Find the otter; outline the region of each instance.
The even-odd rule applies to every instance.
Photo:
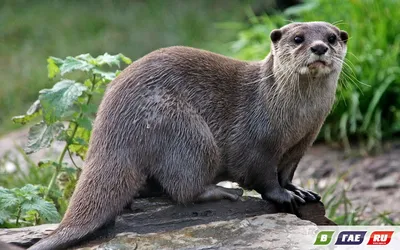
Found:
[[[297,213],[297,207],[304,202],[320,200],[319,194],[294,185],[292,179],[299,161],[315,139],[334,102],[337,85],[347,47],[348,34],[327,22],[308,22],[304,23],[292,23],[270,32],[271,50],[264,60],[255,62],[241,61],[203,50],[179,46],[160,49],[150,53],[131,64],[108,86],[97,113],[84,167],[64,218],[57,229],[29,249],[33,250],[64,249],[78,243],[87,236],[113,220],[129,202],[150,184],[156,182],[170,198],[181,204],[222,199],[237,200],[242,193],[215,185],[221,180],[235,181],[243,188],[257,191],[263,198],[283,206],[288,212]]]

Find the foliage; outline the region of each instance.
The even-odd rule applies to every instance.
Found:
[[[349,1],[309,0],[301,4],[288,9],[282,14],[268,16],[264,15],[260,17],[250,16],[251,24],[238,32],[238,38],[232,45],[232,51],[237,58],[252,60],[265,58],[267,48],[271,45],[267,36],[273,29],[286,24],[286,20],[307,21],[323,20],[335,24],[349,33],[348,54],[345,61],[338,91],[337,101],[333,110],[328,117],[320,135],[321,139],[331,143],[340,143],[350,153],[350,141],[355,140],[361,143],[362,153],[379,150],[381,146],[381,140],[400,133],[400,34],[400,26],[396,24],[400,17],[400,1],[384,0],[355,0]],[[340,11],[336,10],[340,5]]]
[[[29,130],[28,141],[24,150],[27,155],[49,147],[55,139],[66,143],[57,161],[49,160],[39,162],[36,167],[30,162],[29,173],[36,173],[38,168],[42,170],[51,169],[52,175],[46,188],[29,184],[20,189],[0,189],[0,208],[4,210],[0,215],[0,224],[10,225],[10,220],[16,219],[15,226],[19,225],[22,218],[26,223],[35,224],[43,221],[53,221],[59,217],[57,208],[61,214],[65,211],[68,201],[71,196],[80,173],[80,168],[75,163],[72,155],[76,155],[84,159],[87,150],[92,128],[92,124],[97,108],[92,102],[93,98],[102,96],[105,90],[105,86],[117,76],[120,71],[104,71],[105,67],[112,68],[120,68],[122,63],[130,64],[131,60],[122,54],[112,55],[106,53],[95,58],[88,54],[63,59],[51,57],[47,60],[48,78],[58,80],[51,89],[44,89],[39,92],[38,100],[34,102],[25,115],[13,117],[14,123],[27,124],[40,117],[40,121],[33,125]],[[64,161],[66,154],[70,155],[73,166]],[[17,172],[23,179],[27,179],[21,170]],[[51,199],[54,204],[47,201]],[[58,185],[54,187],[57,181]]]
[[[23,225],[23,226],[34,225],[44,222],[59,222],[60,216],[54,204],[42,198],[45,188],[41,186],[36,186],[28,184],[21,188],[5,189],[7,188],[0,187],[0,227],[17,227]]]

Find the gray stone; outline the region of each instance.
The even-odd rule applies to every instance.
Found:
[[[236,249],[310,249],[315,239],[316,232],[318,229],[316,225],[310,222],[302,220],[293,215],[287,214],[275,214],[273,215],[263,215],[247,218],[243,220],[238,219],[218,222],[213,222],[206,225],[202,225],[194,226],[171,232],[144,234],[140,235],[133,233],[118,234],[115,238],[107,242],[85,247],[77,248],[82,250],[97,249],[125,249],[148,250],[158,249],[166,250],[175,249],[183,250]]]
[[[271,247],[282,247],[289,250],[300,241],[307,243],[306,239],[316,237],[310,231],[316,229],[316,225],[336,225],[325,217],[325,210],[322,203],[316,202],[300,206],[301,219],[294,215],[283,213],[281,208],[270,202],[251,197],[242,197],[240,201],[233,202],[226,200],[181,206],[183,205],[175,205],[165,197],[158,198],[136,199],[130,210],[117,217],[115,224],[109,225],[86,239],[80,249],[267,249]],[[33,227],[0,230],[0,241],[24,247],[30,246],[55,229],[57,225],[52,224]]]
[[[399,186],[400,178],[400,174],[396,173],[392,173],[391,175],[385,177],[385,178],[375,181],[373,185],[375,189],[382,189],[391,188],[395,188]]]

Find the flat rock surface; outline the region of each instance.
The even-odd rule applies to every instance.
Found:
[[[317,226],[311,222],[302,220],[295,216],[290,214],[272,214],[255,216],[243,219],[235,219],[224,221],[213,222],[203,225],[192,226],[177,230],[166,232],[139,234],[131,232],[119,233],[112,239],[96,241],[73,248],[76,250],[133,250],[131,249],[140,250],[202,250],[255,249],[318,249],[316,248],[310,248],[315,240],[315,236],[318,230]],[[25,235],[30,231],[41,234],[46,231],[52,231],[57,225],[42,225],[42,226],[27,228],[24,229]],[[10,245],[3,245],[0,241],[0,246],[5,247],[2,249],[13,250]],[[23,236],[21,229],[19,235]]]
[[[118,249],[125,250],[132,249],[141,250],[166,249],[205,250],[218,249],[222,250],[235,249],[300,249],[312,245],[315,238],[315,233],[318,229],[317,226],[310,222],[302,220],[293,215],[287,214],[276,214],[272,215],[263,215],[247,218],[242,220],[238,219],[218,222],[213,222],[206,225],[193,226],[171,232],[155,233],[139,235],[134,233],[125,233],[119,234],[113,239],[107,242],[86,247],[78,248],[83,250],[96,249]]]
[[[168,198],[161,197],[157,198],[149,198],[137,199],[132,207],[116,218],[115,224],[110,225],[95,233],[85,240],[90,246],[103,243],[111,240],[112,244],[119,244],[137,236],[142,242],[152,242],[157,238],[157,244],[162,244],[168,249],[182,249],[180,248],[168,248],[162,240],[169,236],[177,244],[183,240],[182,234],[190,236],[187,242],[182,242],[182,247],[197,241],[207,245],[212,243],[225,245],[228,241],[236,241],[239,228],[244,225],[242,221],[248,221],[249,231],[250,233],[252,225],[259,224],[265,227],[264,231],[276,225],[280,225],[286,227],[304,225],[336,225],[324,216],[325,211],[322,203],[316,202],[300,206],[301,219],[293,215],[282,213],[283,209],[270,202],[251,197],[243,197],[238,201],[233,202],[228,200],[186,205],[175,205]],[[57,224],[11,229],[0,229],[0,241],[26,247],[30,246],[54,230]],[[236,229],[224,235],[217,230],[222,231],[227,227]],[[208,236],[200,237],[201,233],[209,236],[212,231],[215,235],[213,239]],[[277,235],[259,237],[264,241],[268,237],[277,237]],[[250,218],[256,218],[269,214],[259,220]],[[156,247],[152,249],[165,249],[160,245],[161,248]],[[121,238],[114,235],[124,234]],[[189,232],[193,229],[193,233],[182,233]],[[245,234],[242,239],[246,239]]]

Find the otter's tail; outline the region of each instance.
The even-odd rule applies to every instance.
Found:
[[[109,156],[107,159],[103,158],[101,162],[89,162],[85,167],[81,175],[64,218],[57,229],[49,235],[28,249],[29,250],[46,250],[65,249],[74,245],[80,242],[87,236],[114,219],[115,217],[133,197],[135,193],[139,190],[141,183],[138,173],[134,173],[134,168],[128,163],[121,166],[122,156]]]

